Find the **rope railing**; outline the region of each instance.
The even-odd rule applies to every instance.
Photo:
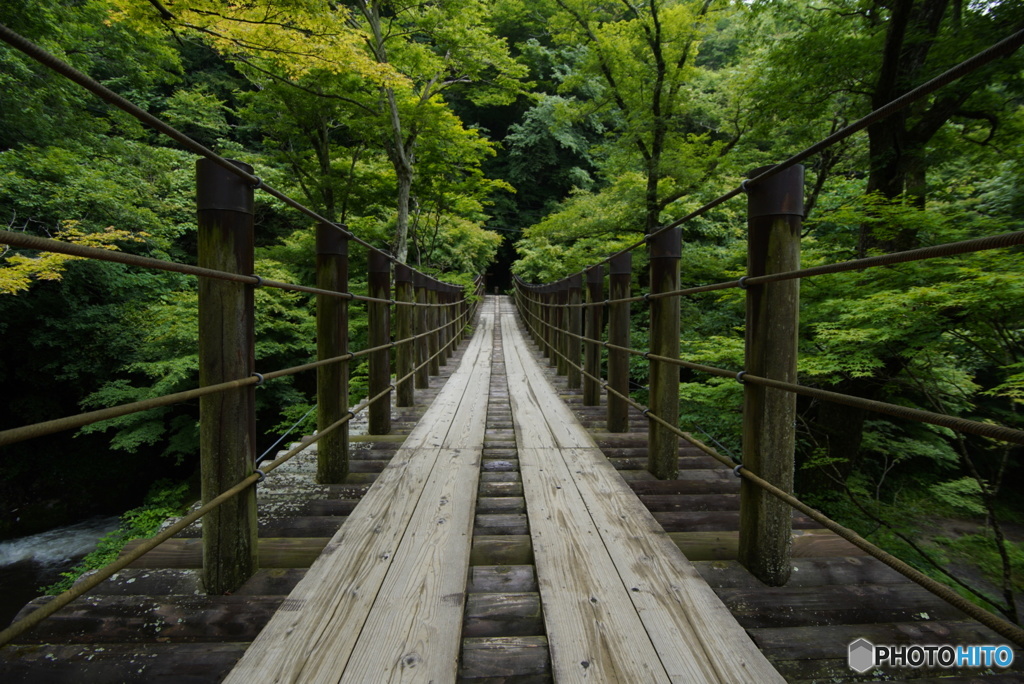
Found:
[[[613,388],[599,376],[592,375],[581,365],[575,363],[556,348],[553,353],[564,358],[565,362],[596,383],[606,392],[620,399],[652,421],[732,470],[736,476],[745,479],[787,505],[799,511],[824,527],[901,574],[1017,645],[1024,648],[1024,629],[965,599],[946,585],[928,576],[862,537],[854,531],[842,525],[761,477],[742,464],[724,455],[655,413],[628,395]],[[539,336],[536,327],[523,316],[523,321],[535,339]],[[526,307],[519,306],[520,314]],[[517,302],[521,302],[517,289]]]
[[[377,352],[397,348],[438,333],[451,324],[446,324],[416,335],[359,351],[266,373],[253,374],[249,377],[202,387],[121,405],[0,431],[0,447],[19,442],[82,427],[106,420],[189,401],[202,397],[248,386],[260,386],[267,380],[272,380],[329,365],[362,358]],[[458,320],[465,318],[463,313]]]
[[[787,280],[865,270],[871,268],[960,255],[1024,244],[1024,230],[997,235],[897,252],[768,275],[750,277],[746,276],[733,280],[663,292],[649,293],[633,297],[569,304],[538,302],[537,305],[546,308],[578,308],[601,307],[611,304],[641,302],[734,288],[741,288]],[[522,283],[524,289],[534,291],[545,286]],[[564,284],[567,278],[550,284]]]
[[[410,307],[458,307],[457,302],[436,305],[413,302],[400,302],[393,299],[380,299],[349,292],[339,292],[263,278],[257,274],[243,275],[164,260],[71,243],[7,230],[0,230],[0,243],[20,248],[57,253],[78,257],[200,277],[204,277],[250,285],[340,298],[352,301],[387,304]]]
[[[1024,431],[894,404],[857,397],[792,383],[782,382],[750,374],[746,370],[735,371],[699,364],[681,359],[664,357],[641,350],[612,344],[606,341],[594,340],[565,329],[562,334],[586,343],[594,342],[603,348],[655,361],[689,369],[716,376],[735,379],[739,382],[749,382],[806,396],[901,418],[940,426],[1007,442],[1024,445]],[[542,320],[531,311],[524,309],[525,314],[544,324]]]
[[[340,419],[313,435],[305,437],[289,450],[271,461],[266,461],[252,473],[233,486],[172,524],[156,535],[141,542],[130,551],[119,556],[116,560],[84,577],[73,586],[0,632],[0,648],[32,629],[74,600],[86,594],[100,584],[176,535],[195,522],[263,480],[266,476],[321,439],[348,423],[364,410],[391,395],[397,385],[412,378],[414,374],[450,348],[458,344],[460,340],[453,336],[444,347],[418,365],[409,373],[374,396],[366,399]],[[471,314],[468,310],[459,316],[459,322]],[[338,358],[325,361],[337,362]],[[375,350],[363,350],[368,353]]]

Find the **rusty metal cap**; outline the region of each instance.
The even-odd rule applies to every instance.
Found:
[[[396,263],[394,266],[394,279],[396,283],[400,282],[405,283],[413,283],[413,269],[406,264]]]
[[[588,284],[602,284],[604,279],[604,271],[602,265],[594,265],[596,266],[591,266],[585,269],[586,275],[586,280]]]
[[[647,237],[647,241],[650,259],[669,258],[675,258],[677,259],[681,257],[681,228],[677,226],[659,233],[653,234]]]
[[[610,275],[624,275],[632,273],[632,252],[624,252],[613,256],[610,260]]]
[[[804,166],[798,164],[784,170],[766,179],[754,182],[748,181],[743,183],[748,199],[748,218],[779,215],[787,215],[804,216]],[[775,165],[770,165],[753,170],[748,174],[748,178],[753,178],[771,169]]]
[[[391,262],[388,254],[379,250],[371,249],[368,254],[368,271],[371,273],[390,273]]]
[[[317,254],[348,256],[348,251],[349,235],[343,226],[327,223],[322,223],[317,225],[316,244]]]
[[[250,214],[254,214],[254,189],[245,179],[209,159],[201,158],[196,161],[197,210],[229,210]],[[235,166],[251,174],[254,167],[242,162],[229,160]]]

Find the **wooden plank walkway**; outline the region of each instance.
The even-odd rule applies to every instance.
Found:
[[[454,681],[457,669],[461,626],[490,372],[494,318],[493,301],[485,308],[464,359],[394,458],[225,681],[230,683],[283,682]]]
[[[265,482],[260,493],[261,570],[232,596],[203,595],[197,539],[178,538],[74,603],[15,644],[0,650],[0,681],[32,683],[147,682],[214,684],[223,681],[429,681],[474,684],[549,684],[553,681],[779,681],[772,671],[754,673],[748,636],[788,682],[874,681],[877,673],[856,674],[845,665],[846,644],[858,637],[877,643],[1002,643],[999,638],[806,519],[794,516],[794,578],[786,588],[766,588],[736,563],[737,481],[730,472],[681,442],[679,480],[658,482],[646,470],[646,418],[632,411],[630,433],[609,435],[603,428],[604,406],[587,407],[522,336],[507,298],[487,298],[474,338],[461,343],[451,362],[409,409],[399,409],[394,435],[358,437],[348,484],[312,487],[311,496],[295,501],[292,483],[279,491]],[[886,679],[966,681],[1018,681],[1024,657],[1019,651],[1012,671],[885,669]],[[732,640],[743,656],[722,656],[721,642]],[[306,472],[281,470],[287,481],[309,480]],[[695,577],[694,567],[711,586],[717,598]],[[284,642],[299,648],[293,658]]]
[[[463,362],[397,454],[225,681],[248,684],[253,678],[275,682],[454,681],[457,671],[475,502],[484,438],[494,327],[500,321],[520,466],[554,677],[557,681],[656,682],[761,682],[782,681],[729,612],[642,505],[545,380],[529,353],[508,304],[489,298]]]
[[[530,353],[510,307],[500,315],[504,349],[523,483],[554,676],[557,681],[680,682],[784,682],[721,602],[604,457],[591,435],[582,427],[545,379]]]

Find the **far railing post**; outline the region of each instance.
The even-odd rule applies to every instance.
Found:
[[[632,276],[631,251],[613,256],[610,261],[609,292],[610,301],[609,313],[608,344],[628,349],[630,342],[630,303],[616,300],[631,298],[631,280]],[[629,391],[629,357],[627,352],[609,348],[608,353],[608,384],[610,389],[628,397]],[[629,432],[629,404],[623,399],[609,391],[607,401],[607,429],[613,433],[622,433]]]
[[[369,297],[386,300],[391,300],[391,261],[385,253],[372,249],[368,256],[368,281]],[[368,343],[371,348],[389,344],[391,340],[390,319],[390,302],[368,302]],[[391,385],[390,349],[383,349],[369,354],[368,397],[373,398],[385,390]],[[369,405],[368,428],[369,435],[377,435],[388,434],[391,429],[391,396],[386,396]]]
[[[429,328],[432,332],[428,335],[429,373],[432,377],[440,375],[439,346],[440,335],[437,329],[441,322],[441,318],[438,307],[438,301],[437,282],[428,277],[427,282],[428,304],[430,305],[428,309]]]
[[[543,300],[547,306],[544,307],[545,313],[545,335],[547,340],[548,354],[548,366],[557,368],[559,355],[555,352],[559,349],[558,345],[557,322],[557,309],[555,305],[557,303],[556,284],[547,284],[542,286]]]
[[[650,295],[678,290],[680,281],[681,229],[673,228],[648,239],[650,262]],[[663,297],[649,300],[650,314],[650,354],[675,359],[679,358],[680,306],[678,297]],[[649,363],[650,411],[673,425],[677,425],[679,416],[679,366],[651,359]],[[649,419],[648,470],[659,479],[675,479],[678,475],[679,437],[664,426]]]
[[[803,167],[798,165],[748,188],[748,277],[800,269],[800,243],[803,209]],[[797,382],[797,354],[799,311],[799,279],[792,279],[763,285],[752,285],[747,289],[746,310],[745,371],[753,375],[790,383]],[[745,383],[744,391],[743,432],[743,466],[783,490],[791,493],[793,488],[796,408],[796,396],[791,392]],[[768,586],[782,586],[788,581],[791,570],[791,507],[744,479],[741,485],[741,509],[739,543],[739,561],[753,574]],[[753,177],[770,167],[753,171]]]
[[[587,304],[585,311],[585,335],[586,339],[584,367],[587,373],[583,378],[583,404],[587,406],[598,406],[600,402],[601,388],[598,379],[601,375],[601,348],[599,344],[603,323],[603,266],[592,266],[586,270]]]
[[[567,309],[569,285],[567,279],[556,284],[556,302],[558,306],[555,310],[556,322],[556,371],[558,376],[566,376],[568,372],[568,337],[566,333],[568,329],[568,313]]]
[[[417,303],[421,305],[415,308],[414,313],[417,323],[417,334],[422,335],[414,344],[416,352],[415,356],[417,368],[415,379],[415,389],[429,389],[429,365],[426,361],[429,357],[429,335],[423,335],[430,329],[429,322],[429,309],[425,306],[428,302],[428,293],[426,285],[426,278],[422,273],[414,272],[413,279]]]
[[[451,299],[450,288],[443,283],[439,292],[439,300],[442,305],[440,309],[443,328],[441,332],[440,347],[442,351],[440,359],[442,365],[447,365],[451,350],[449,344],[452,338],[452,309],[450,305]]]
[[[413,377],[405,377],[414,371],[415,364],[415,354],[416,348],[414,342],[404,342],[395,348],[396,406],[408,407],[415,405]],[[412,303],[414,300],[412,269],[404,264],[394,264],[395,301]],[[406,340],[413,336],[415,307],[398,304],[395,308],[395,335],[396,341]]]
[[[317,285],[319,289],[337,292],[348,292],[348,236],[335,225],[323,223],[317,226]],[[320,432],[342,419],[349,410],[348,384],[350,363],[346,360],[317,367],[317,424]],[[334,358],[348,353],[348,299],[321,294],[316,294],[318,360]],[[348,441],[349,427],[347,423],[320,438],[317,444],[317,482],[321,484],[336,484],[344,482],[348,474]]]
[[[196,163],[198,226],[198,266],[246,276],[254,274],[254,189],[237,175],[205,158]],[[254,286],[244,283],[201,277],[198,282],[199,328],[199,385],[205,386],[251,377],[255,370],[254,335]],[[201,501],[208,502],[252,474],[255,466],[255,386],[250,386],[200,397]],[[202,523],[203,579],[207,593],[216,595],[235,590],[258,570],[256,487],[251,487],[206,515]],[[252,167],[235,161],[239,167],[251,173]]]
[[[582,310],[581,306],[582,274],[577,274],[568,278],[566,287],[567,301],[568,307],[565,311],[565,346],[568,359],[566,363],[568,389],[580,389],[582,375],[580,370],[581,356],[581,341],[579,336],[582,332]]]

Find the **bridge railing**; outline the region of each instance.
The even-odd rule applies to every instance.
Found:
[[[792,496],[796,434],[796,396],[800,395],[1024,445],[1024,431],[800,385],[797,376],[800,281],[805,278],[963,254],[1024,244],[1024,231],[800,269],[800,239],[804,202],[802,161],[1024,44],[1023,30],[779,164],[757,169],[738,187],[613,256],[555,283],[531,284],[515,278],[515,297],[520,314],[542,353],[572,389],[581,389],[584,405],[598,406],[601,391],[607,392],[607,429],[612,432],[628,431],[628,407],[641,411],[648,420],[648,470],[661,480],[677,477],[679,437],[728,466],[742,479],[739,542],[739,561],[767,585],[785,585],[791,569],[792,506],[1019,645],[1024,647],[1024,630],[977,606]],[[681,225],[742,194],[747,196],[748,231],[747,274],[737,279],[692,287],[680,286]],[[680,297],[731,288],[742,289],[746,296],[745,359],[742,369],[723,369],[680,358]],[[743,384],[742,462],[726,457],[679,428],[679,368],[735,379]],[[629,356],[648,360],[649,406],[643,406],[629,396]],[[630,305],[637,303],[647,306],[649,314],[649,348],[629,348]],[[632,253],[645,246],[649,260],[649,291],[638,296],[630,293]],[[606,309],[608,321],[607,339],[601,340]],[[607,378],[601,377],[602,360],[607,363]],[[604,295],[607,276],[609,296]]]
[[[219,594],[236,589],[258,569],[256,483],[309,446],[318,442],[318,483],[342,483],[348,474],[348,424],[359,412],[368,411],[369,434],[387,434],[391,431],[392,395],[396,406],[414,406],[416,389],[425,389],[460,342],[474,316],[484,283],[479,276],[470,289],[440,281],[408,266],[258,179],[250,166],[221,157],[0,24],[0,39],[197,153],[196,180],[198,227],[197,266],[62,242],[18,232],[0,230],[0,244],[189,275],[198,278],[199,379],[195,389],[0,431],[0,447],[130,414],[199,399],[202,506],[0,633],[0,647],[199,519],[203,517],[203,580],[208,593]],[[271,195],[316,221],[316,287],[272,280],[255,273],[253,208],[256,188]],[[306,364],[275,370],[258,369],[255,354],[255,289],[261,287],[315,294],[317,311],[317,357]],[[317,432],[274,459],[257,464],[255,389],[266,382],[314,369],[317,374]],[[369,320],[369,347],[358,351],[349,350],[349,306],[353,301],[366,304]],[[368,294],[356,294],[349,289],[349,251],[354,243],[367,251]],[[369,363],[368,399],[351,408],[349,398],[350,362],[366,357]]]

